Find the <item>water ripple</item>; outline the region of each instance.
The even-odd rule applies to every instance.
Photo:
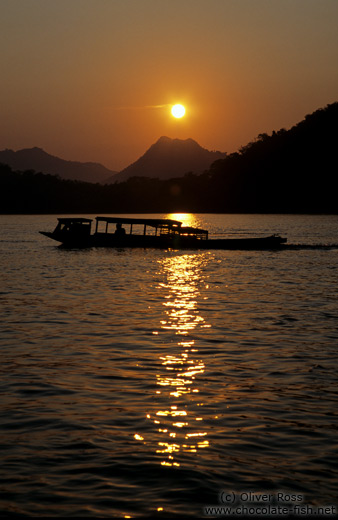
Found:
[[[337,486],[337,338],[336,250],[309,249],[272,252],[198,252],[107,250],[66,251],[47,246],[43,237],[36,238],[40,223],[36,216],[28,220],[33,230],[20,221],[22,235],[28,234],[27,242],[14,241],[10,225],[1,260],[1,317],[2,362],[0,368],[2,451],[0,508],[4,516],[136,517],[161,515],[199,517],[207,504],[217,504],[221,489],[258,492],[285,490],[304,495],[304,503],[324,505],[334,503]],[[236,218],[244,230],[246,217],[222,217],[200,216],[203,227],[235,226]],[[306,225],[285,216],[284,223],[296,234],[302,228],[309,238]],[[266,217],[261,226],[276,225],[275,217]]]

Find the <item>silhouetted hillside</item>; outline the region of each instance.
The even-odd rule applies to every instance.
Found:
[[[0,162],[11,166],[11,168],[22,171],[29,170],[41,171],[47,174],[57,175],[64,179],[78,180],[87,182],[100,183],[104,183],[108,178],[117,173],[108,169],[101,164],[89,162],[84,163],[73,161],[67,161],[49,154],[40,148],[36,148],[24,149],[16,151],[6,149],[0,152]]]
[[[210,167],[214,161],[225,157],[226,153],[215,151],[210,151],[201,147],[197,142],[192,139],[181,140],[168,138],[163,136],[144,153],[137,161],[130,165],[110,180],[120,182],[132,177],[147,177],[165,179],[176,177],[180,177],[189,172],[199,174]]]
[[[282,129],[269,135],[260,134],[255,141],[240,149],[239,153],[232,154],[223,160],[215,162],[212,166],[209,175],[209,194],[216,207],[222,207],[223,211],[276,212],[337,212],[336,192],[338,169],[337,151],[338,133],[338,103],[334,103],[305,117],[305,119],[289,130]]]
[[[201,176],[188,175],[180,179],[173,179],[162,181],[155,179],[134,177],[125,182],[108,185],[93,184],[70,180],[62,180],[56,176],[39,173],[33,171],[15,172],[7,165],[0,164],[0,201],[1,213],[17,214],[24,213],[78,213],[93,213],[102,214],[106,213],[147,212],[159,212],[184,211],[186,207],[193,206],[195,201],[199,199],[203,187],[198,183]]]
[[[16,173],[8,166],[0,164],[0,205],[2,213],[94,213],[98,214],[113,213],[204,212],[283,213],[327,213],[338,214],[337,193],[337,181],[338,169],[337,152],[338,102],[305,117],[303,121],[289,130],[282,129],[269,135],[262,134],[238,152],[214,163],[209,170],[200,175],[190,173],[181,177],[162,180],[146,177],[133,177],[126,181],[105,186],[69,180],[62,180],[55,176],[29,171]]]

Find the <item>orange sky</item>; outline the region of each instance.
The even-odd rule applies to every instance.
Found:
[[[232,152],[256,137],[260,133],[290,127],[315,110],[338,100],[338,0],[0,0],[1,20],[0,149],[8,148],[17,149],[37,146],[64,159],[100,162],[110,168],[120,170],[136,160],[161,136],[192,138],[208,149]],[[185,104],[187,112],[185,119],[175,120],[169,113],[173,103]]]

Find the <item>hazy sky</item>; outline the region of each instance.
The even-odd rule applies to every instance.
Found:
[[[203,147],[231,152],[255,138],[260,133],[290,127],[315,110],[338,100],[338,0],[0,0],[0,149],[8,148],[17,149],[37,146],[54,155],[71,160],[100,162],[113,169],[119,170],[136,160],[161,136],[196,139]],[[186,117],[176,121],[170,114],[170,105],[180,102],[186,106]]]

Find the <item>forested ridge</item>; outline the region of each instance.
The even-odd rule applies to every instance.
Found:
[[[55,176],[32,171],[18,172],[5,165],[0,165],[0,187],[1,213],[94,213],[98,214],[111,213],[193,212],[290,213],[338,213],[337,194],[336,190],[338,171],[337,151],[338,137],[338,103],[334,103],[311,114],[289,130],[281,129],[270,134],[260,134],[254,141],[243,147],[239,151],[213,163],[209,170],[200,175],[189,173],[180,178],[164,180],[153,178],[136,177],[109,186],[61,179]]]

